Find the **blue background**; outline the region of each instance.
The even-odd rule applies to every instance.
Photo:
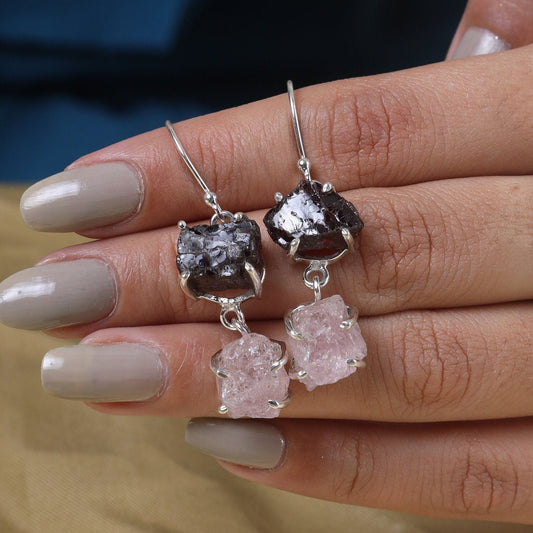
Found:
[[[382,72],[442,60],[463,11],[466,1],[429,2],[422,0],[271,1],[267,2],[204,0],[95,0],[86,3],[63,0],[0,0],[0,181],[31,182],[61,170],[75,158],[122,139],[161,126],[166,118],[176,121],[283,92],[286,78],[291,78],[300,86],[346,77]]]

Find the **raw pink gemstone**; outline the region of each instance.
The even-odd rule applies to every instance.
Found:
[[[304,336],[303,340],[298,340],[291,337],[288,344],[294,361],[289,374],[292,379],[299,379],[298,372],[303,371],[308,373],[302,380],[308,390],[313,390],[316,386],[334,383],[348,376],[356,371],[357,367],[348,365],[347,360],[362,361],[368,352],[357,321],[348,329],[341,328],[341,322],[348,320],[349,316],[345,303],[340,295],[334,295],[314,303],[294,313],[293,320],[294,330]]]
[[[257,418],[273,418],[279,416],[279,410],[270,405],[268,401],[286,402],[288,398],[288,389],[290,380],[284,366],[276,370],[271,370],[273,364],[279,361],[283,355],[282,345],[262,335],[254,333],[247,333],[237,340],[228,344],[213,357],[212,367],[226,373],[227,378],[217,378],[217,386],[221,403],[227,408],[227,414],[232,418],[248,417]]]

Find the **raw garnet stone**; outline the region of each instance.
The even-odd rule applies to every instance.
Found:
[[[264,268],[264,264],[261,252],[261,244],[260,229],[256,222],[245,217],[239,221],[232,221],[211,225],[197,225],[181,230],[177,246],[177,266],[181,275],[190,274],[189,285],[193,290],[206,293],[218,292],[234,289],[251,289],[253,284],[245,268],[246,261],[250,264],[261,274]]]
[[[265,225],[272,239],[285,249],[289,251],[291,241],[296,238],[300,239],[297,257],[307,259],[326,259],[334,256],[346,249],[347,245],[342,234],[342,228],[347,228],[353,237],[356,239],[364,225],[353,205],[334,191],[323,192],[321,183],[304,179],[280,202],[269,211],[264,218]]]

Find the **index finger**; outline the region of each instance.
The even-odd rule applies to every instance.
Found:
[[[307,155],[311,161],[313,177],[322,181],[331,181],[339,191],[361,187],[392,186],[451,177],[531,173],[533,166],[533,131],[528,120],[533,111],[531,80],[533,47],[526,47],[501,54],[461,61],[444,63],[374,77],[346,80],[305,88],[295,93]],[[198,187],[178,154],[166,128],[161,128],[111,146],[78,160],[65,172],[32,186],[24,195],[21,204],[23,216],[31,228],[48,231],[79,231],[93,237],[105,237],[175,224],[178,219],[198,220],[211,214]],[[298,158],[286,95],[276,97],[179,123],[175,128],[187,152],[224,209],[242,211],[271,207],[273,192],[287,193],[300,180],[296,164]]]

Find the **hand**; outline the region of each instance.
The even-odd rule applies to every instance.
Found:
[[[310,393],[296,382],[291,403],[277,421],[199,419],[190,423],[188,441],[223,460],[223,467],[250,480],[325,499],[444,517],[533,522],[533,330],[532,226],[533,172],[532,86],[533,46],[491,56],[446,63],[365,79],[348,80],[302,89],[296,94],[306,147],[316,179],[332,182],[358,209],[365,223],[358,254],[333,266],[329,294],[338,293],[359,308],[361,329],[369,347],[367,367],[348,379]],[[109,414],[212,417],[218,405],[215,380],[208,366],[211,355],[236,337],[219,325],[216,305],[186,299],[179,286],[175,265],[176,223],[181,218],[193,223],[211,215],[164,127],[84,157],[51,181],[32,186],[21,202],[24,218],[35,229],[79,231],[97,240],[55,252],[34,267],[5,280],[0,287],[0,320],[16,327],[53,329],[54,336],[85,337],[81,346],[65,348],[45,357],[44,386],[59,396],[96,401],[92,407]],[[299,180],[286,94],[270,99],[175,125],[189,155],[227,210],[246,211],[259,222],[277,190],[288,192]],[[289,264],[283,252],[264,235],[267,274],[263,299],[244,308],[252,330],[283,339],[282,313],[310,298],[300,279],[302,267]]]

